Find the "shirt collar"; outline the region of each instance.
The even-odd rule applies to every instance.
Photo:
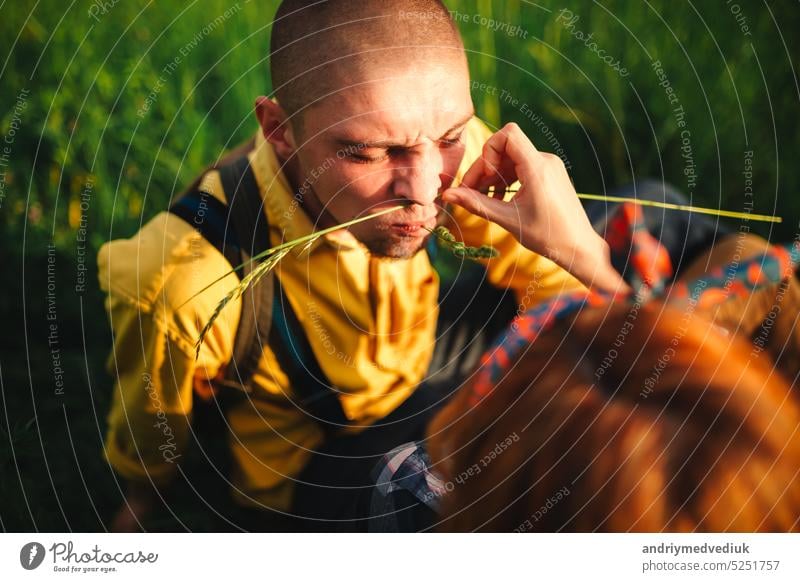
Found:
[[[309,216],[299,204],[299,199],[285,174],[273,148],[260,129],[256,134],[254,151],[250,154],[251,164],[263,198],[269,224],[281,230],[283,241],[290,241],[311,234],[316,230]],[[299,245],[292,253],[312,253],[326,244],[338,250],[350,250],[364,247],[348,230],[340,230],[321,236],[307,251],[304,245]]]

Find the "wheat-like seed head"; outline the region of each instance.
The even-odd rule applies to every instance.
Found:
[[[457,258],[467,258],[475,260],[493,258],[499,256],[499,252],[489,245],[482,245],[479,247],[471,247],[462,242],[456,240],[454,236],[445,226],[439,226],[432,230],[428,229],[433,235],[437,237],[443,246],[451,251]]]
[[[238,285],[227,294],[217,305],[209,320],[202,329],[195,344],[196,354],[196,360],[199,356],[199,352],[205,337],[224,308],[233,300],[240,297],[246,291],[249,286],[257,284],[264,276],[272,270],[283,257],[291,251],[293,247],[289,246],[276,251],[272,253],[247,275],[240,281]]]
[[[251,258],[251,261],[263,259],[261,263],[218,303],[213,314],[201,331],[196,343],[196,358],[206,335],[221,312],[230,301],[241,296],[251,284],[255,284],[266,274],[271,271],[282,258],[297,246],[303,244],[303,252],[309,251],[314,242],[323,235],[403,208],[411,202],[405,201],[403,204],[352,220],[273,247]],[[619,202],[630,202],[641,205],[658,207],[668,209],[771,222],[782,222],[781,217],[696,207],[687,205],[678,205],[640,199],[578,193],[579,198],[592,199]],[[500,253],[488,244],[477,247],[471,247],[462,242],[457,241],[446,227],[440,226],[433,230],[427,229],[450,251],[459,258],[486,259],[497,257]],[[214,280],[201,290],[193,295],[178,307],[182,307],[192,299],[228,276],[230,272]],[[235,272],[246,265],[242,264],[231,272]]]

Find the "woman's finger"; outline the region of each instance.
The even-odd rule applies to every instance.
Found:
[[[510,205],[499,198],[492,198],[474,189],[462,186],[448,189],[443,192],[442,196],[443,202],[457,204],[473,214],[480,216],[505,228],[511,228],[513,225],[509,223],[508,217]]]
[[[498,189],[504,189],[519,179],[520,170],[532,158],[539,154],[535,147],[516,124],[506,124],[502,129],[491,136],[484,145],[481,155],[469,169],[462,180],[464,186],[483,192],[492,186]]]
[[[486,168],[488,168],[481,154],[473,163],[469,168],[461,180],[461,184],[469,188],[480,189],[480,182],[485,179],[487,175]]]
[[[485,163],[497,167],[501,167],[505,161],[517,166],[539,152],[516,123],[509,123],[488,139],[484,147],[483,156]]]

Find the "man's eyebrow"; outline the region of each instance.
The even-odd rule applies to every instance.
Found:
[[[389,140],[380,140],[372,141],[354,140],[340,137],[335,140],[338,145],[344,148],[362,149],[396,147],[404,147],[404,144]],[[474,117],[474,111],[464,119],[460,121],[447,130],[445,132],[440,139],[442,139],[468,124],[470,120]]]
[[[444,137],[452,133],[457,130],[462,128],[469,123],[469,121],[475,116],[474,111],[461,121],[457,123],[445,132],[442,137]]]

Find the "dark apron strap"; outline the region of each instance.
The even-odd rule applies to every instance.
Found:
[[[239,263],[233,266],[245,265],[238,273],[240,279],[250,274],[257,265],[251,258],[270,247],[268,226],[259,189],[247,156],[243,156],[231,164],[219,168],[222,185],[230,208],[230,220],[239,240]],[[241,386],[250,391],[250,382],[260,360],[264,346],[268,340],[271,325],[274,288],[274,276],[270,275],[262,278],[258,284],[249,286],[241,296],[241,314],[233,349],[233,357],[226,371],[224,380],[229,384]]]
[[[260,361],[266,341],[273,350],[297,397],[296,404],[316,420],[327,434],[333,434],[348,422],[336,392],[321,368],[305,333],[278,280],[276,273],[271,272],[244,292],[241,299],[241,315],[234,343],[233,357],[220,384],[238,391],[250,392],[252,377]],[[228,204],[224,205],[209,193],[197,190],[182,197],[169,210],[197,229],[216,248],[221,251],[233,268],[246,265],[236,273],[241,281],[257,264],[248,262],[254,256],[270,247],[269,229],[258,185],[247,157],[243,156],[230,164],[218,168]]]
[[[281,366],[291,381],[293,390],[297,398],[296,404],[319,424],[327,435],[334,435],[349,422],[345,414],[338,396],[338,391],[330,382],[320,366],[301,324],[284,291],[279,279],[275,277],[276,294],[273,304],[273,324],[270,337],[270,343]]]
[[[222,202],[206,191],[196,190],[188,193],[179,199],[169,208],[169,212],[179,217],[200,232],[203,237],[218,250],[222,253],[231,265],[238,265],[240,260],[239,244],[234,231],[227,226],[228,207]]]

